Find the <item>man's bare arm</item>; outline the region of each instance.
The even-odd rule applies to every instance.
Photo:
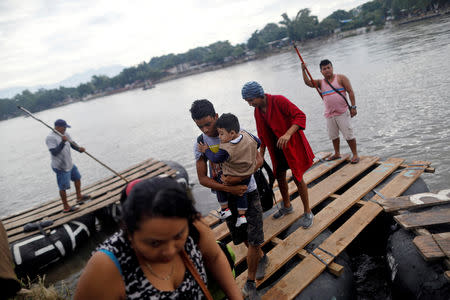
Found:
[[[349,79],[344,75],[340,74],[338,80],[339,78],[341,82],[340,82],[342,86],[343,86],[348,93],[350,99],[351,105],[351,106],[355,106],[356,104],[355,95],[353,90]],[[350,111],[351,115],[352,118],[354,116],[358,113],[357,112],[356,108],[352,108]]]

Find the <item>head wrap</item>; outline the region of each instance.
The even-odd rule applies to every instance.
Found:
[[[243,99],[250,99],[264,97],[264,91],[262,87],[258,82],[254,81],[250,81],[245,84],[244,85],[242,89],[242,95]]]

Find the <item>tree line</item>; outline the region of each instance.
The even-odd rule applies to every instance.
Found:
[[[241,59],[251,52],[258,54],[264,53],[270,50],[269,43],[285,39],[299,41],[304,41],[333,34],[337,28],[343,31],[350,30],[370,25],[381,26],[385,23],[387,18],[397,19],[435,9],[449,4],[450,0],[372,0],[348,11],[338,10],[319,22],[317,16],[311,15],[311,11],[307,8],[299,10],[295,17],[291,18],[285,13],[281,15],[281,20],[277,23],[269,23],[260,30],[254,31],[246,43],[231,45],[229,41],[219,41],[207,46],[194,48],[180,54],[169,54],[157,57],[153,57],[147,62],[142,62],[136,66],[125,68],[117,75],[111,78],[104,75],[94,75],[89,82],[80,84],[76,87],[68,88],[62,86],[56,89],[41,89],[34,93],[26,90],[10,99],[0,99],[0,120],[20,115],[17,105],[23,106],[32,112],[36,112],[64,104],[70,101],[77,101],[89,95],[101,92],[123,88],[131,84],[148,80],[157,81],[169,75],[168,69],[184,64],[191,66],[199,66],[220,65],[227,61]]]

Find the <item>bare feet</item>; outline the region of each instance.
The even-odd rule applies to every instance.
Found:
[[[335,154],[329,157],[325,158],[325,161],[332,161],[338,159],[342,158],[341,157],[341,155],[339,154]]]

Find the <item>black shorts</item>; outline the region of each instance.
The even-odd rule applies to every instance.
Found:
[[[275,157],[277,161],[277,171],[283,172],[281,171],[286,171],[290,168],[288,164],[282,149],[279,149],[279,148],[275,146]]]
[[[263,212],[258,192],[255,190],[247,194],[248,208],[245,214],[248,223],[237,227],[235,226],[238,214],[236,206],[236,202],[233,194],[228,194],[228,204],[229,208],[232,212],[232,216],[226,219],[227,225],[232,237],[233,243],[237,245],[247,240],[249,244],[253,246],[259,246],[264,242],[263,221]]]

